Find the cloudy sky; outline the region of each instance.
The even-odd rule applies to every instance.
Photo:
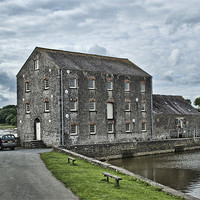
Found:
[[[200,96],[200,5],[200,0],[90,0],[5,0],[0,0],[0,107],[10,104],[16,104],[16,75],[28,57],[36,46],[48,48],[60,49],[64,50],[98,54],[117,57],[127,58],[146,71],[153,76],[153,94],[181,95],[192,100]]]

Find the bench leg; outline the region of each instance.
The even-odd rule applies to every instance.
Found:
[[[107,182],[109,182],[109,177],[107,175]]]
[[[68,157],[68,163],[70,163],[70,159]]]
[[[119,185],[119,180],[116,180],[116,183],[118,187]]]

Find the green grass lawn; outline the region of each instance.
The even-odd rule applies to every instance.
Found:
[[[0,124],[0,130],[3,130],[12,128],[16,128],[16,126],[9,125],[5,124]]]
[[[143,181],[136,178],[121,174],[114,171],[97,166],[89,163],[83,160],[76,159],[75,165],[69,164],[67,162],[67,155],[53,151],[51,152],[41,154],[41,157],[47,167],[57,179],[64,183],[66,187],[70,188],[74,194],[83,200],[135,200],[162,200],[183,199],[176,197],[172,196],[164,192],[159,188],[154,187]],[[102,172],[108,172],[115,175],[122,177],[122,179],[119,183],[119,188],[116,184],[114,179],[109,178],[110,182],[106,182],[106,177],[102,176]]]

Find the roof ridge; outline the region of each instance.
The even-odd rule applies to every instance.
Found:
[[[88,56],[98,57],[110,59],[117,60],[129,61],[129,59],[127,58],[122,58],[107,56],[100,55],[94,54],[84,53],[69,51],[56,49],[52,49],[40,47],[36,47],[35,49],[38,49],[42,51],[48,51],[59,52],[64,53],[75,54],[79,55]]]

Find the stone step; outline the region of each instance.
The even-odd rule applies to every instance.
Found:
[[[34,141],[30,141],[30,143],[33,149],[34,148],[46,148],[46,146],[43,142],[42,140],[32,140]]]

